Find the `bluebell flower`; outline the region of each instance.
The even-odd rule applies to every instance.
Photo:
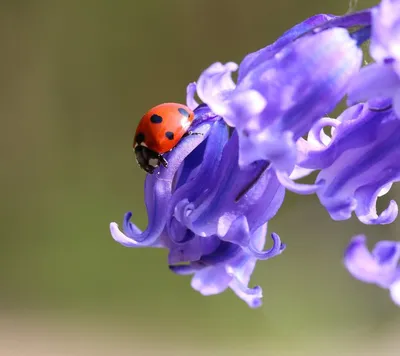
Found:
[[[400,121],[394,112],[389,99],[382,99],[356,105],[345,110],[337,119],[323,118],[312,129],[307,140],[298,140],[299,156],[298,165],[308,173],[314,170],[320,170],[316,180],[317,194],[322,204],[328,211],[332,219],[337,220],[349,219],[354,211],[360,221],[366,224],[387,224],[393,222],[398,212],[398,205],[392,200],[387,209],[378,215],[376,209],[377,198],[387,193],[394,182],[400,180],[400,147],[398,138],[400,130]],[[324,128],[332,128],[332,133],[331,137],[324,132]]]
[[[188,136],[181,141],[178,147],[168,154],[169,169],[158,168],[155,174],[147,175],[145,182],[145,199],[148,216],[148,228],[143,232],[130,222],[131,212],[125,215],[122,233],[116,223],[111,223],[110,227],[113,238],[126,247],[154,247],[169,249],[168,261],[171,270],[178,274],[193,274],[192,287],[204,295],[217,294],[229,287],[251,307],[261,306],[262,291],[260,287],[249,288],[248,284],[257,260],[266,260],[281,253],[285,246],[281,242],[278,235],[271,234],[273,245],[269,250],[263,251],[268,220],[275,214],[283,201],[284,189],[277,180],[274,172],[265,169],[265,164],[255,164],[246,170],[239,169],[237,162],[237,137],[235,133],[229,138],[226,124],[221,118],[211,113],[207,106],[201,105],[195,111],[196,119],[193,128],[199,135]],[[251,184],[254,174],[258,177],[257,182]],[[246,192],[241,197],[244,188]]]
[[[364,235],[354,236],[345,253],[344,262],[346,267],[352,276],[366,283],[370,283],[375,284],[385,289],[389,289],[393,301],[400,306],[400,242],[396,241],[379,241],[370,253],[366,245],[366,239]]]
[[[353,104],[357,102],[377,98],[387,97],[392,99],[394,108],[400,117],[400,46],[399,42],[400,34],[400,2],[395,0],[383,0],[378,7],[372,9],[372,30],[370,48],[370,53],[375,62],[363,67],[359,73],[352,82],[349,88],[349,104]]]
[[[259,160],[267,160],[278,173],[278,178],[288,175],[292,172],[297,158],[296,141],[310,130],[314,123],[333,109],[344,96],[349,82],[361,67],[362,53],[355,39],[351,37],[347,30],[342,28],[333,28],[318,32],[312,31],[281,47],[274,45],[247,56],[239,66],[231,62],[225,64],[219,63],[213,64],[202,74],[197,82],[197,93],[201,100],[207,104],[213,112],[223,117],[226,122],[237,130],[239,139],[239,165],[243,167]],[[237,70],[239,71],[237,83],[232,82],[231,73]]]
[[[190,130],[200,134],[185,136],[173,150],[165,154],[169,168],[157,167],[152,175],[147,175],[144,188],[148,222],[147,228],[143,232],[130,221],[132,213],[125,214],[122,232],[115,222],[110,225],[111,234],[116,241],[127,247],[152,247],[169,249],[168,262],[170,270],[178,274],[193,274],[192,287],[204,295],[218,294],[230,288],[251,307],[261,306],[262,291],[260,287],[249,288],[249,281],[257,260],[266,260],[280,254],[286,248],[277,234],[271,233],[272,247],[265,250],[265,239],[268,222],[275,216],[283,202],[286,187],[304,193],[311,193],[320,188],[319,184],[304,186],[292,182],[293,174],[308,172],[312,169],[299,167],[299,141],[323,115],[331,111],[344,96],[350,81],[360,68],[362,60],[360,45],[368,36],[369,11],[339,18],[331,15],[317,15],[292,28],[273,44],[246,56],[241,63],[215,63],[203,72],[196,83],[191,83],[187,88],[187,105],[194,110],[195,117]],[[349,34],[347,27],[362,25],[361,30]],[[231,74],[238,69],[238,80],[234,83]],[[196,94],[203,101],[199,104],[195,99]]]

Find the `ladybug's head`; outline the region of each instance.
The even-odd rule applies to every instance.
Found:
[[[154,171],[161,163],[166,169],[168,164],[164,157],[160,154],[151,150],[147,147],[142,145],[137,145],[135,148],[135,153],[137,162],[141,168],[151,175]]]

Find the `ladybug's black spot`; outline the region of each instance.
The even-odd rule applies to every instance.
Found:
[[[183,108],[179,108],[178,110],[180,114],[188,118],[189,118],[190,114],[189,115],[188,111]]]
[[[140,144],[145,141],[145,135],[142,133],[138,133],[136,136],[136,141],[139,145]]]
[[[164,119],[160,116],[156,114],[154,114],[150,117],[150,121],[153,123],[158,124],[162,122],[163,120]]]
[[[165,134],[165,135],[169,140],[173,140],[174,138],[174,133],[169,131],[168,130]]]

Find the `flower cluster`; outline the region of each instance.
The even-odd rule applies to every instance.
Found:
[[[185,136],[172,151],[166,154],[169,164],[168,168],[158,167],[153,174],[148,174],[145,181],[145,199],[148,216],[148,227],[143,231],[130,222],[131,212],[125,215],[122,232],[116,223],[110,224],[111,234],[116,241],[127,247],[156,247],[168,249],[170,270],[178,274],[193,274],[192,287],[204,295],[218,294],[229,287],[251,307],[261,306],[262,291],[260,287],[249,287],[249,281],[257,260],[265,260],[281,254],[285,247],[277,234],[271,233],[272,247],[265,250],[267,223],[278,211],[283,201],[286,189],[302,194],[317,194],[322,205],[334,220],[349,219],[353,212],[364,224],[389,224],[397,218],[398,206],[393,200],[380,215],[375,209],[378,197],[388,192],[392,184],[400,179],[400,148],[398,137],[400,130],[400,1],[384,0],[376,7],[344,16],[316,15],[288,30],[274,43],[246,56],[241,63],[214,63],[201,74],[196,83],[189,84],[187,91],[187,104],[196,114],[190,130],[200,134]],[[364,238],[359,236],[353,239],[345,255],[345,265],[355,278],[390,289],[393,300],[400,305],[400,243],[385,241],[378,243],[371,255],[366,248]],[[336,119],[326,117],[347,95],[349,107]],[[364,66],[361,45],[370,39],[370,54],[375,62]],[[319,171],[315,183],[307,185],[295,182],[314,171]],[[237,71],[237,81],[232,80],[232,73]]]

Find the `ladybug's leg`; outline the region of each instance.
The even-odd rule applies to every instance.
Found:
[[[159,161],[166,169],[168,165],[168,161],[161,155],[159,155],[158,158]]]

